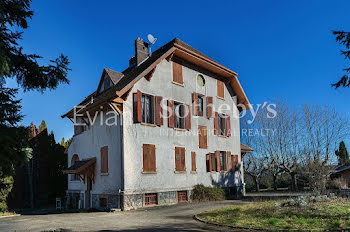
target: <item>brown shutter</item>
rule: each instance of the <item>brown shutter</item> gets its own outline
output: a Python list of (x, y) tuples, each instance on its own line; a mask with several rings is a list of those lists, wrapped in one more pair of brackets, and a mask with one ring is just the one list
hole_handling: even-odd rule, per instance
[(185, 159), (185, 148), (181, 148), (181, 171), (185, 171), (186, 170)]
[(213, 170), (212, 167), (212, 153), (209, 153), (209, 171), (211, 172)]
[(199, 116), (199, 112), (198, 107), (199, 109), (198, 100), (198, 93), (192, 93), (192, 100), (193, 104), (194, 116)]
[(168, 100), (168, 127), (173, 128), (174, 128), (174, 101), (170, 100)]
[(206, 97), (206, 110), (207, 118), (211, 118), (213, 115), (213, 97)]
[(101, 147), (100, 151), (101, 155), (101, 173), (108, 173), (108, 146), (103, 146), (105, 147)]
[(196, 172), (196, 153), (195, 152), (191, 152), (192, 167), (192, 172)]
[(214, 134), (217, 135), (219, 134), (219, 129), (218, 126), (219, 128), (219, 124), (218, 120), (219, 120), (218, 114), (219, 113), (215, 112), (214, 125)]
[(216, 153), (216, 160), (217, 170), (219, 173), (221, 169), (220, 168), (220, 151), (217, 150)]
[(163, 125), (163, 113), (162, 108), (163, 110), (161, 103), (162, 105), (162, 99), (164, 99), (160, 96), (156, 96), (155, 99), (155, 115), (156, 113), (155, 117), (156, 125), (160, 126)]
[(199, 148), (207, 148), (207, 128), (204, 126), (198, 126), (198, 130), (199, 142)]
[(143, 144), (143, 171), (146, 172), (156, 172), (156, 162), (155, 149), (155, 145), (151, 144)]
[(183, 84), (182, 66), (183, 65), (173, 62), (173, 81), (180, 84)]
[(232, 171), (232, 167), (231, 152), (229, 151), (227, 151), (227, 171), (230, 171), (228, 172)]
[(221, 81), (217, 80), (217, 96), (221, 98), (224, 98), (224, 83)]
[(227, 115), (226, 120), (226, 136), (229, 136), (227, 137), (231, 136), (231, 126), (230, 117), (231, 116)]
[(133, 112), (134, 122), (136, 123), (140, 123), (142, 120), (142, 115), (141, 108), (142, 110), (141, 101), (142, 93), (138, 90), (137, 89), (137, 93), (133, 93)]
[(185, 105), (185, 116), (186, 114), (185, 123), (185, 128), (186, 130), (190, 130), (191, 128), (191, 116), (190, 105)]
[(235, 155), (235, 170), (238, 171), (239, 163), (238, 155)]

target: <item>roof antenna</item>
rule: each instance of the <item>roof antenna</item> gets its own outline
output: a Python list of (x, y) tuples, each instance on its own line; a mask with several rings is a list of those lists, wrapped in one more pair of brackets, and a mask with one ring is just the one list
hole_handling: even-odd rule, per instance
[(149, 49), (148, 47), (149, 52), (149, 56), (151, 56), (152, 52), (151, 54), (151, 45), (152, 45), (156, 42), (157, 38), (155, 38), (152, 34), (148, 34), (147, 39), (148, 37), (149, 44), (148, 42), (149, 46)]

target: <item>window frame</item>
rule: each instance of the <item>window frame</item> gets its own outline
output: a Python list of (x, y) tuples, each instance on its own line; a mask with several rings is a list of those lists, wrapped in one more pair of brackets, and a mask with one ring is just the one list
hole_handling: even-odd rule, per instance
[[(141, 96), (141, 123), (146, 124), (155, 125), (155, 96), (150, 94), (142, 93)], [(150, 100), (150, 109), (149, 107), (150, 112), (146, 112), (148, 111), (147, 107), (146, 98), (149, 98)], [(147, 121), (147, 115), (150, 114), (150, 122)]]
[(198, 116), (199, 116), (203, 117), (204, 115), (204, 98), (205, 96), (200, 94), (199, 93), (197, 97), (198, 99), (198, 107), (197, 105), (198, 109), (197, 107), (198, 112)]
[[(173, 106), (174, 124), (174, 128), (179, 129), (184, 129), (186, 128), (185, 123), (185, 114), (186, 108), (185, 110), (186, 105), (184, 103), (176, 102), (178, 101), (173, 101)], [(178, 118), (177, 111), (177, 107), (179, 110), (179, 114), (180, 116)], [(179, 121), (180, 127), (178, 124), (178, 119)]]
[(227, 155), (226, 151), (219, 151), (220, 153), (219, 157), (220, 167), (220, 171), (227, 171)]
[(226, 123), (227, 117), (225, 114), (218, 114), (218, 131), (219, 129), (218, 134), (220, 136), (224, 136), (228, 135), (226, 133), (227, 127), (226, 129), (227, 121)]

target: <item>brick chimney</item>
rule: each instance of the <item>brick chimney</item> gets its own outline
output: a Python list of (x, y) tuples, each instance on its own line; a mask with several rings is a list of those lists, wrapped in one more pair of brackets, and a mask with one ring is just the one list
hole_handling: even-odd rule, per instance
[(135, 56), (132, 57), (129, 61), (129, 66), (131, 67), (139, 65), (139, 64), (147, 58), (149, 54), (148, 53), (148, 43), (142, 40), (144, 39), (137, 38), (135, 41)]

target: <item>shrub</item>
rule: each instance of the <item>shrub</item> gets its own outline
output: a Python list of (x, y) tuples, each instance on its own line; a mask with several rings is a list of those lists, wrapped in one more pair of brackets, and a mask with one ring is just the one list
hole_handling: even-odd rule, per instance
[(1, 179), (0, 180), (0, 212), (6, 212), (7, 210), (7, 199), (8, 195), (11, 191), (13, 183), (13, 178), (11, 177), (6, 177)]
[(224, 189), (215, 187), (207, 187), (201, 184), (197, 185), (194, 186), (192, 197), (194, 201), (211, 201), (224, 200), (225, 198), (225, 193)]

